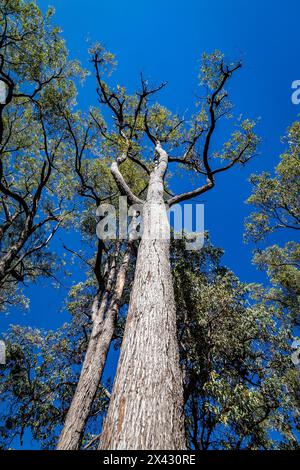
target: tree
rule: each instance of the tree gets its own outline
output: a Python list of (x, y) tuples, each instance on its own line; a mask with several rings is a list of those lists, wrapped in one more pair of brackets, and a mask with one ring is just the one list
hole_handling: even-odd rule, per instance
[(0, 38), (0, 79), (3, 89), (3, 98), (0, 104), (0, 195), (1, 199), (0, 214), (1, 219), (0, 232), (1, 249), (0, 268), (1, 306), (18, 301), (16, 288), (25, 281), (35, 279), (37, 275), (51, 276), (55, 256), (46, 251), (50, 241), (60, 226), (68, 221), (72, 207), (68, 201), (70, 189), (62, 188), (62, 174), (65, 184), (68, 179), (66, 168), (66, 155), (71, 151), (61, 113), (73, 107), (76, 94), (74, 79), (84, 74), (77, 63), (68, 61), (66, 48), (58, 29), (51, 24), (52, 12), (51, 8), (44, 16), (34, 2), (25, 2), (21, 0), (10, 0), (1, 3), (0, 12), (1, 33)]
[[(265, 172), (260, 175), (253, 175), (250, 180), (253, 185), (253, 193), (247, 202), (255, 207), (256, 211), (249, 218), (246, 225), (247, 238), (259, 242), (275, 233), (284, 230), (293, 236), (300, 228), (300, 208), (299, 204), (300, 188), (299, 182), (300, 170), (300, 122), (296, 121), (290, 127), (284, 140), (287, 145), (287, 149), (281, 156), (280, 162), (277, 167), (274, 177)], [(254, 262), (259, 268), (267, 271), (272, 287), (269, 293), (269, 298), (280, 305), (286, 313), (287, 323), (290, 319), (299, 327), (299, 271), (300, 249), (299, 244), (294, 241), (288, 241), (283, 248), (274, 244), (263, 250), (255, 250)]]
[[(92, 270), (88, 274), (89, 278), (88, 284), (97, 282), (92, 302), (88, 302), (92, 327), (82, 368), (78, 383), (62, 430), (57, 448), (60, 450), (64, 449), (73, 450), (80, 447), (87, 420), (88, 420), (99, 387), (107, 356), (114, 334), (120, 306), (122, 301), (126, 278), (130, 265), (133, 261), (133, 240), (129, 240), (127, 243), (111, 242), (105, 244), (103, 240), (98, 240), (95, 257), (87, 263)], [(80, 139), (73, 127), (70, 119), (66, 117), (68, 124), (69, 130), (74, 140), (76, 152), (75, 159), (75, 169), (80, 181), (79, 192), (88, 202), (84, 215), (80, 214), (81, 222), (81, 229), (93, 242), (95, 235), (95, 219), (90, 216), (94, 208), (94, 213), (102, 201), (109, 201), (114, 204), (118, 191), (114, 182), (107, 173), (107, 164), (89, 158), (83, 159), (84, 152), (87, 142), (89, 126), (84, 134), (83, 142), (80, 146)], [(144, 180), (134, 168), (132, 178), (130, 164), (127, 169), (127, 176), (137, 190)], [(90, 280), (92, 272), (94, 279)]]
[(298, 448), (297, 424), (292, 419), (297, 414), (298, 404), (295, 392), (298, 387), (298, 373), (290, 357), (290, 349), (291, 327), (287, 326), (284, 312), (280, 309), (270, 305), (268, 299), (261, 294), (262, 286), (241, 283), (228, 268), (224, 268), (220, 263), (222, 251), (213, 247), (207, 239), (205, 247), (199, 252), (186, 252), (182, 241), (176, 243), (172, 258), (176, 304), (177, 308), (180, 354), (184, 375), (184, 388), (186, 427), (189, 448), (200, 450), (223, 449), (271, 449)]
[[(92, 51), (97, 80), (97, 91), (100, 103), (107, 107), (113, 116), (113, 122), (106, 125), (96, 120), (101, 135), (111, 142), (117, 156), (110, 168), (121, 194), (126, 195), (130, 204), (142, 205), (143, 221), (143, 233), (139, 247), (135, 274), (120, 356), (111, 399), (100, 442), (100, 449), (184, 449), (186, 445), (184, 427), (182, 378), (179, 362), (179, 355), (176, 328), (176, 312), (169, 256), (169, 239), (166, 207), (199, 196), (214, 187), (216, 175), (231, 168), (238, 163), (246, 163), (255, 151), (258, 140), (253, 131), (254, 123), (248, 120), (241, 121), (239, 129), (235, 130), (221, 153), (211, 151), (212, 138), (218, 121), (224, 116), (229, 114), (231, 108), (225, 86), (236, 70), (240, 69), (240, 63), (226, 65), (223, 56), (218, 51), (211, 55), (204, 55), (201, 78), (209, 93), (199, 112), (191, 119), (190, 128), (180, 119), (158, 104), (149, 105), (149, 99), (164, 86), (150, 88), (145, 80), (141, 77), (141, 91), (130, 97), (122, 87), (110, 88), (101, 74), (113, 64), (113, 57), (98, 46)], [(175, 162), (193, 170), (206, 181), (203, 185), (186, 193), (173, 196), (165, 200), (165, 178), (170, 162)], [(143, 168), (149, 177), (146, 199), (142, 199), (135, 194), (123, 178), (120, 168), (126, 160), (130, 160)], [(144, 136), (148, 139), (155, 153), (152, 161), (145, 161), (144, 155), (148, 153)], [(184, 151), (182, 157), (170, 156), (173, 149)], [(215, 160), (217, 167), (211, 166)]]
[(107, 278), (105, 289), (99, 303), (99, 294), (95, 298), (92, 307), (92, 328), (81, 372), (71, 404), (67, 414), (63, 429), (57, 447), (58, 450), (75, 450), (80, 447), (85, 427), (91, 411), (99, 386), (109, 350), (115, 330), (116, 323), (125, 283), (130, 260), (132, 247), (129, 242), (122, 257), (120, 267), (116, 268), (118, 254), (120, 256), (120, 248), (118, 245), (113, 255), (113, 257)]

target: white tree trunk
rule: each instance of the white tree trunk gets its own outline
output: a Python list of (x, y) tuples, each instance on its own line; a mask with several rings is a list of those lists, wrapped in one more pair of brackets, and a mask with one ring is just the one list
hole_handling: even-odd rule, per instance
[(167, 163), (166, 159), (162, 158), (160, 163), (151, 175), (147, 198), (143, 210), (144, 231), (139, 248), (134, 281), (120, 356), (111, 399), (100, 442), (100, 449), (118, 449), (173, 450), (186, 448), (184, 425), (182, 377), (179, 362), (178, 345), (176, 331), (176, 313), (169, 254), (169, 235), (160, 236), (160, 226), (164, 232), (166, 228), (166, 209), (163, 199), (163, 177)]

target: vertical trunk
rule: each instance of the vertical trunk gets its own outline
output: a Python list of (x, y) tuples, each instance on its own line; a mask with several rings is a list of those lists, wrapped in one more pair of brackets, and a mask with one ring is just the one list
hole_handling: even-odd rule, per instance
[(123, 292), (131, 254), (131, 244), (129, 243), (126, 250), (120, 267), (117, 276), (109, 306), (107, 309), (108, 298), (115, 276), (115, 264), (111, 268), (108, 283), (99, 308), (95, 308), (97, 301), (94, 302), (93, 326), (79, 381), (61, 434), (57, 448), (59, 450), (77, 450), (80, 446), (82, 436), (99, 385), (114, 332), (119, 309), (119, 305)]
[(160, 232), (166, 232), (166, 210), (163, 198), (163, 178), (167, 162), (162, 159), (150, 178), (148, 194), (143, 209), (143, 219), (144, 229), (139, 249), (134, 281), (121, 351), (110, 404), (100, 440), (100, 449), (129, 449), (162, 450), (185, 449), (182, 378), (180, 369), (176, 327), (176, 317), (174, 296), (169, 256), (169, 235), (161, 236)]

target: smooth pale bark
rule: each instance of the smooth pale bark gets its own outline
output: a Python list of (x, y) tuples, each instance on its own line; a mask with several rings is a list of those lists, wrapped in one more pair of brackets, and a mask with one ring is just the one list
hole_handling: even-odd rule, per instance
[[(131, 243), (129, 242), (126, 250), (114, 284), (115, 270), (115, 260), (111, 268), (106, 290), (98, 307), (96, 298), (93, 307), (93, 326), (79, 381), (61, 434), (57, 448), (59, 450), (75, 450), (79, 449), (84, 429), (92, 407), (93, 402), (97, 392), (114, 332), (119, 309), (119, 305), (123, 292), (130, 260), (131, 252)], [(108, 298), (113, 287), (113, 293), (107, 309)]]
[(163, 179), (167, 166), (167, 155), (158, 145), (159, 163), (150, 176), (147, 199), (143, 207), (143, 234), (139, 249), (133, 286), (118, 366), (108, 412), (100, 439), (100, 449), (118, 449), (173, 450), (186, 448), (184, 425), (182, 377), (180, 366), (176, 328), (176, 313), (169, 255), (169, 228), (166, 217), (166, 209), (163, 198)]

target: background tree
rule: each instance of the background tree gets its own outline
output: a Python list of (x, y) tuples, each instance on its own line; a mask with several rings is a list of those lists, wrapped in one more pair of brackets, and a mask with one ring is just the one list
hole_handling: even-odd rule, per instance
[[(274, 233), (285, 231), (292, 239), (296, 240), (300, 225), (300, 186), (299, 182), (300, 172), (300, 121), (295, 121), (288, 130), (284, 142), (287, 146), (286, 151), (282, 154), (274, 176), (265, 172), (260, 175), (252, 175), (253, 193), (247, 202), (257, 209), (248, 220), (246, 225), (247, 237), (257, 242), (261, 242)], [(299, 287), (300, 283), (299, 272), (300, 250), (299, 244), (295, 241), (288, 241), (282, 248), (277, 244), (255, 251), (254, 262), (259, 268), (267, 271), (272, 286), (268, 296), (285, 311), (287, 323), (291, 320), (299, 327)]]
[(189, 447), (197, 450), (222, 449), (277, 449), (298, 447), (298, 432), (294, 417), (297, 413), (297, 400), (294, 392), (298, 386), (298, 372), (291, 360), (290, 340), (292, 333), (291, 328), (287, 328), (284, 311), (270, 305), (266, 298), (255, 300), (261, 286), (241, 283), (228, 268), (224, 268), (221, 264), (222, 250), (212, 247), (208, 239), (205, 248), (198, 252), (185, 252), (183, 242), (176, 242), (172, 259), (174, 277), (181, 359), (184, 375), (186, 426)]
[(68, 201), (72, 186), (62, 187), (62, 175), (65, 183), (69, 180), (66, 161), (70, 148), (61, 111), (71, 109), (75, 103), (76, 91), (73, 79), (83, 76), (78, 64), (68, 61), (66, 48), (58, 29), (52, 25), (52, 9), (43, 15), (34, 2), (25, 2), (21, 0), (9, 0), (1, 3), (0, 12), (0, 80), (2, 84), (3, 98), (0, 104), (0, 215), (1, 219), (0, 232), (1, 251), (0, 268), (1, 305), (11, 304), (18, 300), (16, 286), (39, 275), (51, 276), (54, 259), (53, 254), (47, 250), (49, 243), (59, 226), (66, 223), (72, 208)]

